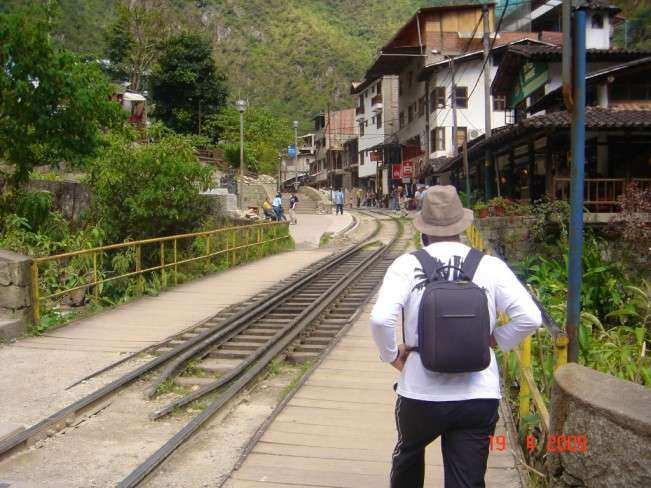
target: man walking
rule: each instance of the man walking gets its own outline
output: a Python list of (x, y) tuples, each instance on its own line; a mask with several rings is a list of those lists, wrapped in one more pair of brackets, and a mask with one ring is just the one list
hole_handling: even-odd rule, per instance
[[(498, 405), (501, 398), (498, 367), (492, 346), (507, 352), (541, 325), (541, 314), (531, 297), (507, 265), (497, 258), (482, 254), (461, 243), (459, 236), (473, 221), (472, 211), (463, 208), (454, 186), (434, 186), (423, 194), (421, 211), (415, 215), (414, 225), (422, 234), (424, 248), (416, 253), (402, 255), (394, 261), (387, 271), (371, 316), (372, 333), (382, 359), (402, 372), (395, 389), (398, 395), (395, 412), (398, 440), (392, 457), (391, 488), (421, 488), (424, 482), (425, 447), (440, 436), (446, 488), (483, 487), (489, 448), (489, 436), (493, 435), (498, 416)], [(395, 329), (400, 313), (404, 313), (403, 344), (396, 345)], [(449, 293), (454, 288), (458, 302), (429, 300), (434, 293)], [(511, 318), (508, 324), (495, 328), (497, 311), (504, 311)], [(476, 344), (480, 353), (473, 356), (467, 347), (459, 347), (460, 342)], [(479, 358), (480, 367), (458, 368), (465, 362), (476, 364)], [(476, 293), (463, 295), (464, 288), (473, 288)], [(475, 330), (484, 331), (486, 336), (473, 334)], [(452, 306), (458, 307), (455, 313), (448, 312)], [(472, 295), (474, 303), (464, 303)], [(431, 313), (434, 305), (438, 313)]]
[(296, 212), (296, 206), (299, 200), (298, 199), (294, 191), (293, 193), (292, 191), (291, 196), (289, 202), (289, 208), (290, 224), (296, 225), (297, 223)]
[(334, 202), (336, 206), (336, 212), (337, 216), (339, 214), (343, 215), (344, 194), (342, 190), (341, 189), (337, 189), (334, 195)]

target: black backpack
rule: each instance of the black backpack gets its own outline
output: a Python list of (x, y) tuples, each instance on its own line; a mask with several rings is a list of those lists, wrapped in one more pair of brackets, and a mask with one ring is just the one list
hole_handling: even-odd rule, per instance
[[(441, 373), (461, 373), (481, 371), (488, 367), (491, 359), (490, 350), (490, 319), (486, 291), (472, 282), (476, 270), (483, 256), (481, 252), (475, 249), (471, 249), (465, 259), (461, 268), (457, 266), (444, 266), (422, 248), (412, 254), (419, 260), (422, 267), (423, 281), (415, 287), (425, 287), (419, 307), (418, 326), (418, 347), (413, 349), (418, 351), (423, 365), (428, 370)], [(450, 272), (458, 271), (458, 275), (451, 281), (446, 278), (446, 269)]]

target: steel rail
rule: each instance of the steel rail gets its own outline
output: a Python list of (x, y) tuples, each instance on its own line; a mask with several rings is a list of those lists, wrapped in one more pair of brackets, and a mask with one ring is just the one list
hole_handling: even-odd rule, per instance
[[(203, 333), (183, 343), (145, 364), (129, 372), (92, 393), (70, 404), (32, 426), (0, 442), (0, 460), (18, 448), (26, 446), (29, 440), (44, 434), (51, 428), (61, 428), (68, 420), (79, 416), (91, 408), (100, 401), (127, 385), (182, 353), (191, 348), (201, 350), (213, 343), (258, 315), (279, 303), (306, 284), (337, 264), (353, 255), (369, 242), (365, 241), (349, 248), (333, 257), (325, 266), (299, 278), (284, 289), (279, 291), (267, 300), (261, 303), (254, 303), (237, 313), (217, 330), (210, 329)], [(197, 323), (197, 327), (210, 322), (215, 315)], [(375, 230), (368, 239), (373, 238), (379, 230), (379, 221)]]
[[(228, 341), (231, 336), (238, 333), (247, 326), (249, 321), (253, 321), (268, 310), (280, 303), (287, 297), (299, 290), (305, 283), (328, 271), (341, 262), (347, 259), (370, 243), (365, 241), (347, 249), (338, 255), (324, 267), (302, 279), (281, 291), (270, 300), (266, 301), (265, 306), (260, 305), (255, 314), (248, 315), (245, 320), (240, 320), (236, 323), (222, 329), (217, 333), (201, 341), (197, 341), (194, 345), (175, 358), (173, 362), (166, 366), (155, 383), (148, 388), (146, 393), (149, 398), (153, 397), (158, 387), (176, 372), (187, 361), (209, 347), (216, 346), (219, 341), (224, 342)], [(376, 228), (373, 233), (369, 236), (368, 240), (373, 239), (379, 231), (380, 225), (376, 221)]]
[(286, 327), (285, 335), (266, 350), (265, 354), (199, 414), (195, 417), (145, 461), (129, 474), (123, 481), (118, 484), (118, 488), (129, 488), (137, 486), (148, 476), (222, 407), (235, 396), (252, 380), (310, 324), (323, 313), (356, 278), (377, 260), (384, 255), (397, 239), (397, 234), (388, 245), (383, 245), (356, 267), (355, 271), (343, 277), (322, 294), (327, 299), (314, 302)]

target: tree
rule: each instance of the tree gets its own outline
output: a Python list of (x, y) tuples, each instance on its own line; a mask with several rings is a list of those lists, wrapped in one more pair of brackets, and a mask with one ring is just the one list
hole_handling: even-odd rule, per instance
[[(294, 137), (289, 119), (276, 115), (266, 108), (249, 106), (244, 113), (244, 150), (248, 168), (253, 160), (255, 170), (261, 173), (276, 174), (279, 159), (278, 154), (286, 149), (288, 144), (293, 143)], [(239, 167), (239, 132), (240, 128), (239, 113), (234, 107), (226, 106), (218, 114), (209, 118), (206, 123), (206, 134), (211, 136), (215, 140), (220, 140), (225, 150), (225, 154), (230, 163)]]
[(57, 45), (50, 34), (51, 24), (48, 10), (31, 9), (7, 14), (0, 14), (0, 159), (4, 159), (10, 166), (12, 179), (16, 185), (27, 180), (30, 170), (37, 164), (55, 164), (63, 160), (74, 164), (93, 154), (99, 146), (101, 129), (117, 126), (123, 119), (118, 105), (108, 100), (112, 89), (95, 62), (86, 63)]
[(181, 133), (201, 133), (204, 119), (209, 115), (217, 113), (226, 101), (227, 93), (224, 76), (216, 71), (211, 44), (207, 40), (197, 34), (184, 34), (172, 38), (166, 43), (161, 54), (158, 67), (152, 74), (150, 81), (152, 96), (155, 106), (155, 115), (171, 128)]
[(173, 31), (174, 25), (172, 12), (166, 0), (123, 0), (116, 8), (116, 19), (106, 33), (106, 53), (112, 64), (112, 69), (116, 74), (128, 77), (131, 90), (140, 91), (143, 87), (144, 78), (158, 58), (164, 43)]
[(128, 238), (134, 239), (188, 232), (195, 229), (207, 214), (207, 202), (199, 197), (199, 192), (209, 187), (211, 170), (198, 162), (188, 138), (177, 134), (162, 136), (160, 140), (146, 145), (134, 145), (117, 137), (106, 151), (91, 164), (88, 182), (92, 196), (92, 218), (106, 230), (108, 239), (115, 242)]

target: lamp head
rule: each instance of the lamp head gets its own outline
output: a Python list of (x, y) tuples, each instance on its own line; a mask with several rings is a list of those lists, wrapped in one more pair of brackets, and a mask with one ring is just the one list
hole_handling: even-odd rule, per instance
[(244, 112), (246, 108), (247, 104), (245, 100), (241, 99), (238, 99), (235, 103), (236, 109), (240, 112)]

